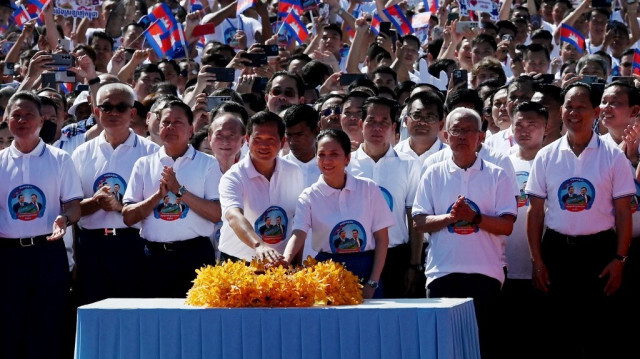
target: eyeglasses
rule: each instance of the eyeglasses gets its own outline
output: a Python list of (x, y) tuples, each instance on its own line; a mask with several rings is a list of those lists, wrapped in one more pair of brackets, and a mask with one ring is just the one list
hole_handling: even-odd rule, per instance
[(284, 96), (289, 98), (293, 98), (297, 97), (295, 89), (287, 88), (283, 90), (279, 88), (272, 88), (269, 93), (273, 96), (279, 96), (283, 94), (284, 94)]
[(102, 112), (110, 112), (114, 110), (114, 108), (117, 112), (122, 113), (126, 112), (128, 110), (134, 106), (132, 106), (126, 103), (120, 103), (116, 105), (114, 105), (108, 102), (106, 102), (102, 104), (97, 106)]
[(409, 116), (413, 121), (418, 122), (425, 122), (429, 124), (432, 124), (438, 122), (439, 120), (438, 116), (434, 114), (421, 115), (419, 112), (417, 112), (409, 114)]
[(332, 113), (336, 115), (340, 115), (341, 113), (341, 108), (338, 106), (333, 106), (335, 107), (330, 107), (322, 111), (322, 113), (321, 113), (323, 117), (327, 117), (331, 115)]
[(454, 128), (452, 129), (448, 129), (447, 132), (450, 136), (457, 137), (465, 136), (471, 133), (475, 133), (480, 131), (473, 129), (460, 129)]

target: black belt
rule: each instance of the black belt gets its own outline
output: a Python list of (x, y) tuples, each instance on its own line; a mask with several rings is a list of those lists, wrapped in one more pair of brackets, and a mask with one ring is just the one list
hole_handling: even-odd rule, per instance
[(108, 228), (92, 229), (88, 229), (80, 228), (83, 233), (92, 236), (104, 236), (102, 237), (116, 236), (120, 234), (132, 234), (139, 233), (139, 229), (127, 227), (122, 228)]
[(560, 240), (570, 245), (591, 244), (595, 240), (605, 240), (611, 238), (615, 238), (615, 232), (611, 229), (593, 234), (587, 235), (572, 236), (561, 233), (551, 229), (547, 227), (547, 231), (551, 237), (557, 240)]
[(43, 235), (39, 236), (18, 238), (0, 238), (0, 248), (17, 248), (24, 247), (22, 248), (30, 247), (38, 245), (46, 244), (48, 235)]
[(146, 245), (149, 250), (153, 252), (168, 252), (181, 251), (195, 247), (199, 245), (204, 241), (209, 241), (208, 237), (200, 236), (202, 237), (194, 237), (196, 238), (181, 241), (169, 242), (156, 242), (145, 240)]

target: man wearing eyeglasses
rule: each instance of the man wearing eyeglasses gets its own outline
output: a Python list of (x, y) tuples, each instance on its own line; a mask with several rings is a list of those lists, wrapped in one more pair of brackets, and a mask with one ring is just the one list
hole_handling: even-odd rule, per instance
[[(389, 228), (389, 247), (381, 276), (383, 295), (387, 298), (398, 298), (408, 296), (413, 290), (416, 277), (412, 273), (408, 273), (410, 261), (413, 254), (419, 263), (421, 257), (420, 252), (423, 240), (421, 235), (414, 231), (410, 215), (410, 209), (415, 197), (415, 193), (420, 174), (420, 165), (409, 156), (395, 151), (390, 144), (395, 132), (398, 104), (394, 101), (379, 97), (370, 97), (363, 104), (363, 133), (364, 141), (353, 154), (348, 169), (352, 175), (373, 180), (380, 188), (394, 217), (395, 225)], [(411, 253), (413, 248), (417, 248), (417, 253)]]
[(279, 71), (274, 74), (268, 82), (265, 89), (265, 100), (267, 104), (267, 109), (274, 113), (279, 114), (289, 106), (295, 104), (305, 104), (303, 95), (305, 90), (303, 80), (296, 74), (284, 71)]
[(505, 236), (511, 233), (517, 213), (517, 206), (510, 177), (499, 167), (479, 157), (476, 151), (482, 137), (480, 116), (475, 111), (459, 107), (447, 115), (445, 138), (449, 144), (452, 154), (450, 158), (430, 166), (420, 180), (412, 210), (416, 230), (430, 233), (430, 245), (426, 260), (427, 296), (431, 298), (452, 297), (473, 297), (479, 331), (481, 355), (488, 358), (499, 357), (497, 351), (501, 345), (498, 334), (500, 314), (499, 310), (501, 287), (505, 277), (504, 268), (504, 252)]
[(438, 96), (431, 92), (420, 92), (409, 99), (408, 104), (407, 117), (406, 121), (409, 138), (400, 142), (395, 146), (395, 150), (408, 155), (417, 160), (422, 164), (427, 157), (447, 147), (437, 136), (444, 126), (443, 115), (444, 110), (442, 101)]
[(135, 113), (133, 90), (127, 85), (115, 83), (102, 86), (97, 93), (97, 107), (94, 111), (97, 120), (104, 130), (95, 138), (80, 145), (72, 155), (73, 162), (80, 176), (84, 198), (81, 202), (82, 217), (79, 222), (78, 242), (77, 246), (78, 276), (80, 287), (81, 303), (90, 303), (110, 297), (134, 297), (142, 294), (138, 290), (141, 286), (141, 265), (144, 259), (144, 244), (139, 235), (139, 224), (130, 228), (124, 224), (122, 214), (122, 204), (112, 193), (117, 189), (121, 197), (126, 189), (133, 166), (137, 159), (156, 152), (159, 147), (149, 140), (135, 134), (129, 127)]

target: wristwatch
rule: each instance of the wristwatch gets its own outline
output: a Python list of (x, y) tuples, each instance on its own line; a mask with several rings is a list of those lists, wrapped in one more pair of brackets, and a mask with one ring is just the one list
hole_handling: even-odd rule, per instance
[(377, 289), (379, 285), (378, 281), (370, 280), (368, 280), (366, 284), (370, 286), (371, 288), (376, 289)]
[(187, 191), (186, 187), (183, 185), (179, 187), (178, 192), (176, 196), (178, 197), (182, 197)]
[(613, 258), (622, 262), (623, 263), (627, 262), (628, 256), (624, 256), (617, 254), (616, 253), (613, 257)]
[(473, 217), (472, 222), (472, 223), (476, 225), (480, 224), (482, 220), (482, 216), (480, 212), (479, 212)]
[(424, 266), (421, 264), (410, 264), (409, 267), (411, 269), (413, 269), (417, 271), (422, 272), (424, 271)]

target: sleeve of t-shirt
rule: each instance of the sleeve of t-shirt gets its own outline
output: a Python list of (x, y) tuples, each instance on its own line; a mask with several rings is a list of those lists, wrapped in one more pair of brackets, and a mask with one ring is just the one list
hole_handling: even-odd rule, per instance
[[(82, 171), (82, 167), (85, 162), (84, 156), (82, 155), (86, 154), (86, 151), (79, 151), (75, 150), (71, 155), (71, 159), (75, 169), (76, 173), (80, 174)], [(82, 181), (78, 175), (81, 185), (81, 189), (82, 187)], [(84, 190), (83, 192), (83, 196), (87, 195), (88, 194), (84, 194)]]
[[(511, 183), (511, 185), (514, 197), (520, 196), (520, 189), (518, 185), (514, 167), (510, 159), (505, 156), (500, 162), (499, 166), (504, 170), (509, 179), (509, 183)], [(506, 193), (508, 192), (503, 192)]]
[(83, 194), (79, 177), (77, 173), (76, 169), (70, 156), (66, 152), (63, 156), (61, 164), (61, 181), (60, 202), (64, 203), (83, 198)]
[(308, 233), (311, 228), (311, 210), (309, 193), (305, 190), (298, 198), (296, 205), (294, 220), (293, 230), (300, 230), (306, 233)]
[(405, 208), (411, 208), (414, 202), (419, 181), (420, 181), (420, 174), (421, 168), (420, 163), (416, 160), (411, 160), (409, 166), (408, 191), (405, 203)]
[(232, 208), (238, 208), (243, 209), (243, 202), (244, 192), (241, 179), (238, 173), (232, 172), (229, 171), (222, 176), (219, 186), (219, 194), (222, 211), (222, 218), (224, 219), (228, 210)]
[(544, 199), (548, 198), (547, 197), (546, 174), (546, 167), (544, 164), (544, 160), (543, 156), (537, 155), (533, 161), (529, 177), (525, 189), (525, 194)]
[(370, 209), (372, 213), (372, 232), (374, 232), (395, 225), (395, 220), (391, 211), (378, 186), (371, 181), (368, 185), (370, 204)]
[(220, 200), (219, 189), (219, 185), (222, 177), (222, 173), (220, 169), (218, 161), (212, 158), (207, 173), (205, 177), (204, 198), (208, 200)]
[(626, 157), (623, 153), (620, 152), (615, 156), (612, 171), (613, 176), (612, 185), (612, 193), (614, 199), (620, 198), (632, 195), (635, 195), (636, 192), (633, 173)]
[(145, 173), (144, 166), (143, 158), (138, 159), (135, 163), (127, 185), (123, 199), (123, 204), (127, 204), (136, 203), (140, 202), (144, 200), (144, 191), (143, 174)]
[(412, 208), (412, 217), (423, 214), (430, 215), (434, 215), (435, 211), (432, 200), (430, 192), (428, 191), (429, 187), (427, 184), (431, 179), (432, 175), (431, 176), (432, 171), (427, 171), (421, 178), (418, 184), (416, 191), (415, 199)]
[(495, 191), (495, 215), (499, 216), (507, 214), (510, 214), (517, 217), (517, 201), (515, 196), (502, 195), (508, 193), (511, 187), (511, 179), (503, 168), (502, 170), (497, 171), (498, 178), (497, 183), (497, 187)]

